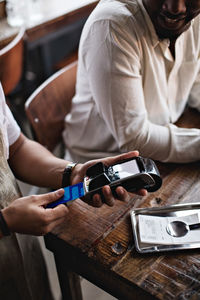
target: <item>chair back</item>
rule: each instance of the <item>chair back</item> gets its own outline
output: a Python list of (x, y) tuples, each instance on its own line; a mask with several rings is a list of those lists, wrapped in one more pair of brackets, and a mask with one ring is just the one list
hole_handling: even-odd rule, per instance
[(38, 87), (28, 99), (25, 104), (25, 109), (27, 117), (31, 125), (35, 139), (51, 151), (59, 144), (62, 139), (62, 134), (64, 127), (64, 121), (66, 114), (70, 112), (72, 98), (75, 93), (76, 76), (77, 68), (77, 61), (67, 66), (57, 72), (48, 79), (39, 87)]
[(12, 92), (15, 88), (19, 82), (22, 76), (23, 72), (23, 68), (24, 46), (24, 36), (25, 32), (24, 28), (21, 28), (16, 36), (5, 45), (0, 45), (0, 80), (4, 90), (4, 92), (6, 96)]

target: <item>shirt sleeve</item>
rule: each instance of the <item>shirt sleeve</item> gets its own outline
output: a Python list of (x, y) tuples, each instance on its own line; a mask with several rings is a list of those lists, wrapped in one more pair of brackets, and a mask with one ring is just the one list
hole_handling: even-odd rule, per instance
[(199, 112), (200, 110), (200, 69), (197, 75), (196, 79), (191, 90), (188, 103), (189, 106), (198, 110)]
[(9, 146), (13, 144), (18, 138), (20, 134), (21, 130), (14, 118), (8, 106), (6, 104), (6, 110), (7, 126), (7, 130), (8, 140)]
[(0, 85), (0, 116), (1, 120), (0, 121), (0, 126), (2, 131), (5, 147), (5, 148), (6, 153), (5, 153), (7, 160), (9, 157), (9, 146), (13, 144), (18, 138), (20, 134), (21, 131), (20, 128), (16, 122), (9, 108), (6, 103), (3, 91), (1, 84)]
[[(119, 148), (122, 152), (137, 149), (141, 155), (165, 162), (185, 162), (200, 160), (200, 153), (199, 149), (200, 143), (200, 129), (187, 129), (179, 128), (172, 124), (168, 124), (165, 126), (158, 125), (149, 121), (145, 104), (140, 66), (140, 46), (137, 40), (137, 33), (126, 31), (110, 21), (100, 20), (92, 25), (88, 37), (85, 41), (84, 56), (84, 62), (87, 73), (89, 77), (89, 84), (100, 115), (105, 121), (107, 126), (118, 144)], [(133, 24), (128, 24), (134, 28)]]

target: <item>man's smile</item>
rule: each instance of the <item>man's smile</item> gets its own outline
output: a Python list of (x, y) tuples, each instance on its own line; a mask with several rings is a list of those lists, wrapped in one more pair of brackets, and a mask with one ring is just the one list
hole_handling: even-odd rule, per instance
[(182, 15), (176, 16), (178, 15), (167, 15), (163, 13), (161, 13), (158, 15), (159, 23), (162, 23), (162, 27), (163, 26), (167, 28), (169, 28), (173, 27), (173, 29), (177, 29), (175, 28), (182, 26), (185, 22), (186, 18), (185, 14), (184, 16)]

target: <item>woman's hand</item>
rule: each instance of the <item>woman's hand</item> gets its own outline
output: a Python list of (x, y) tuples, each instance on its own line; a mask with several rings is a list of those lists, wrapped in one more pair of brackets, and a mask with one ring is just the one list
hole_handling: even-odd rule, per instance
[(2, 213), (10, 231), (15, 232), (26, 234), (37, 235), (43, 235), (51, 231), (57, 226), (62, 223), (68, 212), (68, 208), (64, 205), (59, 205), (54, 208), (45, 208), (48, 204), (57, 200), (64, 195), (64, 189), (59, 189), (59, 190), (41, 195), (35, 195), (19, 198), (14, 201), (6, 208), (2, 209)]

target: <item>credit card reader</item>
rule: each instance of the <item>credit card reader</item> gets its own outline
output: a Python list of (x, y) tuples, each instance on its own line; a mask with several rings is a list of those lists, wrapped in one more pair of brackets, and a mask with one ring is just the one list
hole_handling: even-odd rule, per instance
[(115, 193), (115, 189), (119, 186), (123, 186), (128, 192), (135, 192), (141, 189), (145, 189), (149, 192), (153, 192), (159, 189), (162, 184), (162, 180), (160, 174), (156, 165), (153, 160), (139, 156), (137, 157), (129, 158), (113, 165), (107, 167), (101, 162), (96, 164), (87, 169), (86, 175), (84, 179), (84, 188), (86, 193), (90, 193), (94, 194), (97, 193), (101, 193), (101, 188), (105, 185), (109, 185), (113, 193)]
[(162, 184), (162, 180), (160, 174), (156, 165), (153, 160), (139, 156), (137, 157), (133, 157), (119, 162), (111, 166), (107, 166), (100, 162), (88, 168), (83, 182), (70, 186), (64, 188), (65, 192), (64, 196), (56, 201), (50, 204), (46, 207), (52, 208), (60, 204), (70, 202), (76, 199), (84, 196), (91, 197), (96, 193), (99, 193), (103, 199), (102, 188), (105, 185), (109, 185), (111, 189), (114, 196), (117, 197), (116, 191), (115, 191), (118, 186), (122, 186), (129, 192), (135, 192), (141, 189), (145, 189), (149, 192), (153, 192), (159, 189)]

